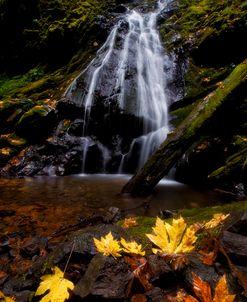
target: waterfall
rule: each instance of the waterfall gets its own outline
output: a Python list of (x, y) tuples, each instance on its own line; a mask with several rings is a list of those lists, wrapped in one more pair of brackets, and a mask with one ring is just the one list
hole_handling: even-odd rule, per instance
[[(108, 163), (112, 165), (114, 172), (122, 173), (140, 169), (154, 150), (165, 140), (169, 131), (168, 118), (168, 106), (169, 100), (167, 91), (165, 66), (171, 66), (172, 62), (166, 54), (162, 45), (157, 27), (157, 17), (169, 2), (165, 1), (158, 1), (158, 7), (154, 12), (142, 14), (135, 10), (129, 11), (126, 15), (112, 30), (107, 40), (97, 53), (95, 58), (88, 66), (72, 83), (66, 91), (65, 96), (83, 108), (83, 154), (82, 172), (87, 172), (87, 160), (90, 147), (97, 144), (102, 163), (100, 172), (106, 172)], [(136, 167), (130, 169), (131, 163)], [(111, 138), (106, 138), (111, 133)], [(98, 127), (94, 125), (101, 123)], [(130, 138), (127, 135), (131, 132)], [(115, 114), (115, 118), (110, 117)]]

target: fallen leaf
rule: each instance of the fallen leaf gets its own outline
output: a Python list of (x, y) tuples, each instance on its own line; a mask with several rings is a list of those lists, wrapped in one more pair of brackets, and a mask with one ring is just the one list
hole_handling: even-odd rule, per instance
[(212, 302), (212, 298), (210, 285), (205, 281), (204, 281), (198, 276), (194, 273), (192, 273), (193, 285), (193, 290), (196, 295), (200, 300), (200, 301), (205, 302)]
[(147, 261), (145, 257), (137, 256), (134, 257), (124, 256), (124, 259), (126, 263), (130, 265), (131, 270), (133, 271), (138, 267), (143, 264)]
[(213, 237), (207, 237), (202, 243), (203, 249), (199, 251), (201, 261), (205, 264), (210, 266), (214, 265), (215, 261), (215, 260), (217, 257), (219, 249), (219, 242), (217, 238)]
[(0, 293), (0, 301), (5, 302), (13, 302), (16, 300), (14, 298), (6, 296), (4, 294), (1, 290)]
[(217, 227), (220, 223), (221, 225), (223, 221), (224, 222), (227, 217), (228, 219), (229, 214), (225, 214), (227, 215), (220, 213), (216, 213), (218, 214), (214, 214), (213, 218), (204, 225), (205, 229), (209, 229)]
[(244, 276), (242, 272), (233, 264), (231, 260), (227, 254), (225, 250), (221, 245), (219, 248), (219, 249), (221, 252), (225, 257), (228, 263), (228, 264), (233, 276), (237, 278), (240, 285), (244, 288), (244, 292), (242, 293), (246, 298), (247, 296), (247, 281), (246, 276)]
[(119, 257), (121, 257), (121, 254), (118, 252), (121, 252), (122, 249), (121, 248), (118, 241), (114, 239), (111, 233), (110, 231), (105, 237), (101, 237), (100, 241), (95, 238), (93, 238), (95, 246), (96, 246), (98, 252), (99, 252), (106, 256), (113, 256), (114, 258)]
[(138, 279), (140, 283), (143, 287), (145, 291), (148, 291), (152, 289), (153, 287), (153, 285), (149, 282), (151, 278), (152, 274), (152, 273), (150, 270), (150, 268), (148, 262), (145, 262), (145, 263), (141, 265), (136, 269), (133, 272), (134, 277)]
[(64, 274), (58, 267), (54, 267), (54, 274), (46, 275), (42, 277), (41, 278), (42, 281), (39, 286), (35, 294), (35, 296), (43, 295), (44, 294), (49, 290), (49, 292), (39, 301), (42, 302), (62, 302), (69, 298), (69, 294), (68, 289), (73, 290), (74, 288), (74, 284), (70, 281), (64, 278)]
[(192, 251), (194, 248), (194, 244), (197, 238), (195, 234), (197, 230), (197, 228), (193, 226), (187, 227), (187, 225), (182, 217), (178, 219), (173, 219), (171, 224), (167, 223), (163, 221), (157, 217), (156, 224), (153, 228), (154, 234), (146, 234), (150, 241), (152, 241), (155, 245), (159, 247), (159, 249), (152, 249), (153, 253), (158, 253), (156, 252), (165, 253), (184, 253)]
[(129, 217), (131, 218), (125, 218), (123, 223), (122, 226), (124, 228), (129, 228), (135, 226), (139, 225), (138, 224), (135, 218), (133, 217)]
[(137, 294), (133, 296), (132, 295), (131, 302), (147, 302), (148, 301), (146, 296), (142, 294)]
[(178, 291), (176, 296), (174, 297), (175, 296), (168, 295), (168, 301), (171, 302), (200, 302), (197, 299), (192, 296), (188, 294), (182, 289)]
[(163, 254), (162, 257), (166, 260), (173, 269), (173, 270), (178, 271), (184, 268), (188, 263), (188, 259), (186, 255), (187, 254)]
[(215, 289), (215, 293), (214, 297), (213, 302), (233, 302), (235, 298), (235, 295), (233, 295), (229, 294), (226, 277), (227, 276), (223, 275), (218, 282)]
[(138, 243), (134, 241), (128, 242), (124, 239), (122, 237), (120, 241), (123, 248), (122, 250), (127, 253), (139, 255), (143, 256), (145, 255), (145, 251), (142, 251), (142, 244), (138, 245)]
[[(192, 273), (193, 285), (193, 290), (195, 294), (200, 300), (202, 302), (233, 302), (235, 298), (235, 295), (231, 295), (228, 290), (226, 276), (224, 275), (220, 278), (216, 286), (215, 291), (214, 298), (212, 298), (211, 289), (209, 284), (205, 281), (204, 281), (198, 276), (194, 273)], [(189, 302), (191, 301), (189, 300), (183, 300)]]

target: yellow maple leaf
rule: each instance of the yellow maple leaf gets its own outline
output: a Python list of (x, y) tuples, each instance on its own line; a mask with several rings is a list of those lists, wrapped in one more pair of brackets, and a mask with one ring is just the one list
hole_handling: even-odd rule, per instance
[(74, 284), (70, 281), (64, 278), (64, 274), (58, 267), (54, 267), (54, 274), (52, 274), (46, 275), (41, 277), (42, 282), (40, 284), (35, 294), (35, 296), (43, 295), (44, 294), (49, 290), (49, 292), (39, 301), (42, 302), (62, 302), (69, 298), (69, 294), (68, 289), (74, 290)]
[(144, 256), (145, 255), (145, 251), (142, 251), (142, 244), (138, 245), (138, 243), (134, 241), (128, 242), (124, 239), (122, 237), (120, 242), (123, 247), (123, 249), (122, 250), (127, 253), (130, 253)]
[(228, 219), (229, 214), (223, 215), (225, 214), (219, 213), (218, 214), (214, 214), (213, 218), (204, 225), (204, 226), (206, 229), (210, 229), (215, 227), (222, 223), (227, 217)]
[(146, 234), (150, 241), (152, 241), (155, 245), (159, 247), (159, 249), (152, 249), (155, 254), (158, 252), (165, 253), (182, 253), (189, 252), (194, 249), (193, 245), (197, 238), (195, 234), (197, 230), (194, 226), (187, 227), (187, 225), (182, 217), (172, 220), (172, 224), (165, 223), (157, 216), (155, 228), (154, 226), (153, 229), (154, 234)]
[(112, 255), (114, 258), (119, 257), (121, 256), (119, 252), (121, 251), (121, 248), (118, 241), (114, 239), (110, 231), (105, 237), (101, 237), (101, 239), (99, 240), (95, 238), (93, 238), (97, 251), (101, 253), (106, 256), (108, 256)]
[(215, 293), (214, 297), (213, 302), (233, 302), (235, 298), (235, 295), (233, 295), (229, 294), (226, 277), (227, 276), (223, 275), (218, 282), (215, 289)]
[(0, 293), (0, 301), (5, 302), (15, 302), (15, 299), (11, 297), (5, 296), (3, 292), (1, 290)]

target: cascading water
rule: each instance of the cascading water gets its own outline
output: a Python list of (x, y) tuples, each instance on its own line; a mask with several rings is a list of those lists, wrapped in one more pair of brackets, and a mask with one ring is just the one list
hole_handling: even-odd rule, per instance
[(150, 13), (142, 14), (134, 10), (128, 12), (126, 16), (114, 27), (105, 43), (97, 53), (96, 57), (82, 73), (75, 79), (67, 90), (65, 96), (84, 109), (82, 136), (83, 159), (82, 172), (88, 172), (87, 165), (90, 150), (94, 150), (93, 158), (101, 157), (99, 172), (133, 172), (141, 167), (152, 153), (165, 139), (169, 130), (168, 121), (168, 105), (169, 101), (166, 84), (167, 73), (165, 71), (172, 63), (164, 52), (157, 28), (157, 18), (160, 13), (167, 6), (167, 1), (159, 1), (157, 11)]

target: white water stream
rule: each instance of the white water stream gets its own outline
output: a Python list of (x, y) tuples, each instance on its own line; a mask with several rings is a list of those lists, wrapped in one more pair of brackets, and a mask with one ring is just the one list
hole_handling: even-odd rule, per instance
[[(143, 134), (133, 139), (127, 151), (121, 151), (121, 139), (119, 142), (118, 151), (121, 156), (118, 169), (119, 174), (123, 172), (125, 164), (131, 156), (134, 149), (138, 146), (139, 150), (138, 163), (138, 168), (141, 168), (151, 154), (166, 138), (169, 131), (168, 118), (168, 101), (166, 82), (165, 66), (173, 64), (165, 54), (159, 35), (157, 28), (157, 18), (160, 12), (167, 6), (168, 2), (159, 0), (158, 7), (154, 12), (142, 14), (134, 10), (128, 12), (124, 18), (114, 27), (105, 43), (97, 53), (96, 57), (82, 73), (78, 77), (84, 76), (87, 80), (87, 90), (75, 94), (77, 79), (75, 79), (66, 92), (66, 96), (74, 99), (77, 103), (81, 103), (85, 107), (83, 134), (83, 172), (85, 172), (85, 163), (87, 159), (87, 152), (92, 140), (88, 133), (88, 125), (95, 96), (98, 86), (104, 82), (107, 87), (106, 70), (111, 74), (111, 84), (114, 84), (113, 90), (120, 108), (124, 112), (132, 114), (143, 119)], [(107, 162), (111, 157), (110, 152), (102, 143), (99, 143), (103, 159), (103, 166), (106, 166)], [(129, 87), (128, 76), (134, 69), (135, 73), (135, 84), (132, 83), (132, 91)], [(118, 40), (123, 24), (127, 24), (122, 43), (120, 46)], [(116, 62), (113, 69), (112, 61)]]

